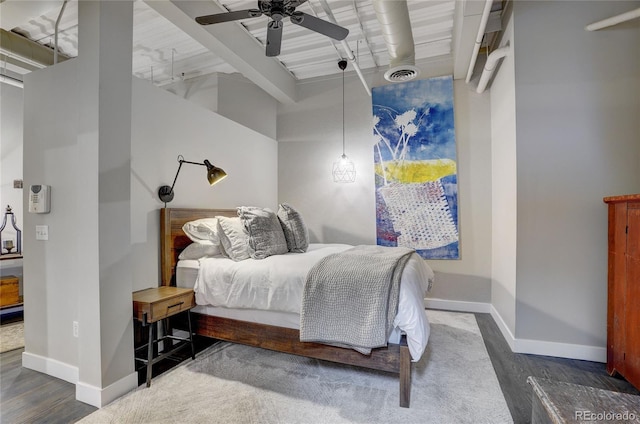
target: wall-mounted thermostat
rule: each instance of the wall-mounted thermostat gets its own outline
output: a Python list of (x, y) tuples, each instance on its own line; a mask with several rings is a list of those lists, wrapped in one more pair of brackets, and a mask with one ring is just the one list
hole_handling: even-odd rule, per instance
[(46, 185), (31, 185), (29, 193), (29, 213), (50, 213), (50, 186)]

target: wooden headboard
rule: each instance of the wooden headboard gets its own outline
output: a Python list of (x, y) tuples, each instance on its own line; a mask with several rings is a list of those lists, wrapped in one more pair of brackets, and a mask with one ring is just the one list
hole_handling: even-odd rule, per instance
[(204, 209), (182, 208), (162, 208), (160, 211), (160, 238), (161, 280), (162, 286), (175, 286), (176, 282), (176, 267), (180, 252), (192, 242), (185, 234), (182, 230), (183, 225), (187, 222), (198, 219), (205, 218), (210, 218), (216, 216), (224, 216), (237, 217), (237, 209)]

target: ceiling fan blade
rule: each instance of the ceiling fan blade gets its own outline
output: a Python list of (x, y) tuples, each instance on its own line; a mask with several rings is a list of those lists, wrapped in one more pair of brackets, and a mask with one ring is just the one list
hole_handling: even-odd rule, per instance
[(270, 57), (274, 57), (280, 55), (282, 37), (283, 27), (283, 21), (277, 21), (273, 20), (268, 23), (267, 37), (266, 50), (266, 56)]
[(261, 16), (262, 12), (256, 9), (249, 9), (247, 10), (243, 10), (209, 15), (201, 16), (195, 18), (196, 22), (201, 25), (206, 25), (226, 22), (249, 18)]
[(296, 24), (327, 36), (336, 40), (340, 41), (346, 38), (349, 32), (349, 30), (340, 26), (305, 13), (301, 12), (296, 12), (292, 14), (290, 19), (292, 23)]

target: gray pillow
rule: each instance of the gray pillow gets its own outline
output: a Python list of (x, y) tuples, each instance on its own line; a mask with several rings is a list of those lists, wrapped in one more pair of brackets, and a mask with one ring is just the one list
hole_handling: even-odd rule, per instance
[(229, 217), (217, 216), (218, 234), (223, 249), (221, 249), (224, 255), (235, 261), (240, 261), (250, 258), (248, 246), (248, 235), (245, 231), (243, 224), (240, 218), (236, 217)]
[(267, 208), (251, 207), (242, 206), (237, 208), (238, 214), (243, 223), (245, 229), (248, 234), (249, 255), (255, 259), (263, 259), (269, 256), (274, 255), (283, 254), (288, 252), (287, 243), (281, 226), (275, 213), (271, 210)]
[(307, 250), (309, 243), (308, 231), (300, 213), (286, 203), (283, 203), (279, 205), (277, 216), (280, 222), (286, 239), (288, 251), (293, 252), (301, 253)]

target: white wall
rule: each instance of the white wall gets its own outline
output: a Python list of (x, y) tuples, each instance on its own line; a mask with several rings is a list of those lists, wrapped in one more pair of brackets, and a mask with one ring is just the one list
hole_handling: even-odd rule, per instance
[(490, 87), (491, 110), (492, 202), (492, 269), (491, 302), (505, 324), (512, 337), (515, 333), (516, 292), (517, 218), (516, 136), (515, 81), (514, 55), (520, 52), (514, 52), (513, 27), (513, 19), (507, 19), (500, 46), (510, 43), (512, 50), (501, 62)]
[[(294, 105), (280, 105), (278, 116), (279, 163), (278, 196), (280, 202), (289, 202), (301, 211), (309, 228), (312, 242), (341, 242), (353, 244), (376, 244), (375, 188), (373, 166), (372, 108), (371, 101), (357, 76), (352, 72), (345, 75), (345, 153), (356, 163), (357, 181), (351, 184), (337, 184), (332, 181), (332, 163), (342, 154), (342, 87), (341, 77), (301, 84), (298, 88), (299, 102)], [(478, 95), (461, 81), (454, 81), (455, 120), (458, 155), (459, 212), (461, 259), (449, 261), (427, 261), (437, 273), (437, 280), (430, 297), (451, 300), (488, 303), (490, 299), (491, 245), (491, 186), (489, 108), (488, 95)], [(381, 81), (380, 75), (368, 75), (369, 80)], [(428, 71), (421, 76), (427, 78)]]
[[(23, 223), (22, 189), (13, 189), (13, 181), (22, 179), (22, 164), (23, 150), (22, 146), (23, 130), (22, 124), (23, 118), (23, 89), (7, 84), (0, 84), (0, 207), (0, 211), (3, 216), (7, 205), (10, 205), (16, 217), (18, 226), (20, 229)], [(3, 238), (6, 232), (15, 240), (15, 233), (9, 223), (3, 232)]]
[[(46, 184), (51, 186), (51, 212), (47, 214), (25, 214), (24, 243), (24, 282), (25, 352), (51, 359), (74, 366), (78, 364), (78, 339), (72, 337), (72, 321), (77, 320), (78, 312), (77, 298), (73, 295), (83, 280), (75, 263), (79, 239), (88, 237), (82, 226), (77, 228), (75, 218), (82, 208), (76, 189), (85, 177), (79, 172), (77, 164), (80, 159), (77, 145), (78, 121), (76, 60), (72, 60), (25, 75), (24, 102), (24, 186), (28, 187), (33, 184)], [(49, 241), (39, 241), (35, 239), (35, 225), (49, 225)], [(23, 199), (26, 210), (27, 195)]]
[(350, 242), (356, 244), (375, 244), (375, 210), (373, 184), (371, 112), (371, 100), (357, 78), (351, 75), (345, 77), (345, 152), (355, 164), (357, 175), (355, 184), (335, 184), (332, 178), (332, 164), (342, 155), (342, 77), (302, 84), (298, 88), (298, 103), (291, 105), (280, 105), (278, 111), (279, 167), (278, 171), (279, 201), (290, 203), (302, 213), (309, 230), (311, 242)]
[[(77, 298), (76, 294), (81, 291), (86, 278), (79, 270), (74, 252), (80, 247), (79, 241), (97, 230), (78, 226), (75, 218), (89, 213), (81, 201), (84, 184), (97, 177), (80, 173), (86, 147), (78, 136), (78, 60), (72, 60), (28, 74), (25, 86), (25, 129), (24, 140), (25, 184), (46, 183), (52, 186), (51, 213), (42, 215), (29, 214), (24, 233), (25, 245), (29, 252), (25, 259), (25, 339), (27, 356), (37, 360), (26, 365), (41, 367), (37, 370), (77, 383), (80, 345), (91, 338), (80, 329), (80, 339), (72, 337), (72, 321), (78, 319), (79, 304), (95, 304), (97, 299)], [(199, 161), (208, 158), (227, 171), (229, 177), (212, 188), (206, 183), (204, 167), (184, 164), (175, 188), (175, 197), (170, 207), (228, 208), (243, 204), (254, 204), (277, 208), (277, 146), (276, 141), (140, 80), (133, 79), (131, 146), (131, 254), (133, 290), (159, 285), (159, 209), (164, 206), (157, 197), (157, 187), (172, 182), (178, 167), (176, 156), (181, 153), (187, 160)], [(35, 241), (35, 225), (49, 225), (49, 241)], [(117, 339), (102, 340), (116, 345), (134, 335), (125, 331)], [(103, 287), (103, 295), (109, 296), (108, 287)]]
[(220, 73), (218, 77), (218, 113), (246, 127), (272, 138), (276, 140), (277, 111), (278, 101), (240, 74), (228, 74)]
[(522, 1), (514, 3), (515, 79), (517, 134), (517, 271), (516, 338), (597, 347), (603, 354), (606, 338), (607, 283), (607, 209), (602, 197), (640, 192), (640, 101), (640, 25), (638, 20), (597, 32), (584, 31), (584, 25), (640, 7), (640, 2), (581, 1), (555, 2)]
[(177, 81), (162, 88), (183, 98), (228, 118), (246, 127), (254, 130), (270, 138), (276, 139), (276, 125), (277, 101), (242, 75), (237, 73), (232, 74), (218, 73), (181, 81)]
[(146, 81), (134, 79), (133, 89), (131, 170), (132, 196), (133, 285), (135, 290), (157, 285), (160, 280), (159, 267), (159, 209), (164, 206), (157, 196), (158, 187), (171, 184), (178, 168), (177, 156), (182, 154), (187, 161), (201, 162), (206, 159), (227, 171), (228, 177), (211, 188), (206, 180), (206, 167), (187, 164), (183, 165), (174, 189), (175, 195), (168, 207), (233, 208), (240, 205), (253, 205), (269, 207), (277, 211), (277, 142), (226, 118), (154, 86)]
[[(22, 143), (23, 133), (23, 89), (7, 84), (0, 84), (0, 223), (9, 204), (16, 219), (16, 225), (20, 230), (24, 230), (23, 209), (23, 189), (13, 187), (14, 180), (23, 180), (23, 147)], [(0, 275), (14, 275), (18, 277), (20, 282), (20, 294), (23, 294), (22, 277), (22, 260), (5, 260), (0, 263)], [(8, 218), (6, 226), (2, 233), (3, 240), (12, 239), (16, 245), (17, 234)]]

